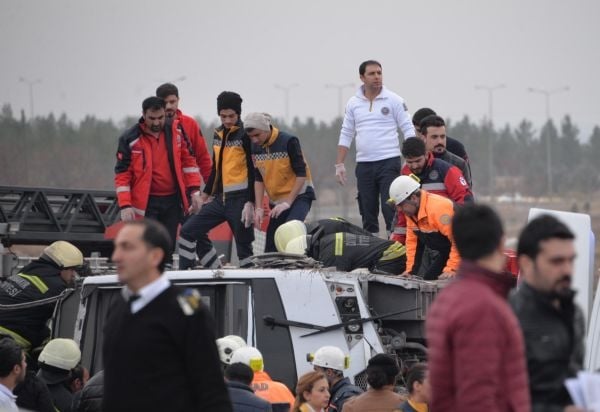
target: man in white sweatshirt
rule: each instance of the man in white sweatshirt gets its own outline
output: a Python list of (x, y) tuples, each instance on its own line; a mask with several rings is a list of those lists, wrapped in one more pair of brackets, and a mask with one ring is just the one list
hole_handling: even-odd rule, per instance
[(415, 137), (416, 133), (404, 99), (383, 86), (382, 65), (378, 62), (371, 59), (362, 63), (359, 68), (360, 79), (364, 83), (347, 103), (339, 140), (335, 168), (337, 181), (344, 186), (347, 180), (344, 162), (352, 141), (356, 135), (356, 159), (357, 163), (355, 172), (358, 189), (358, 203), (364, 229), (377, 236), (379, 232), (378, 216), (380, 202), (388, 233), (390, 232), (395, 210), (385, 202), (389, 199), (389, 185), (400, 173), (401, 165), (398, 129), (402, 131), (405, 138)]

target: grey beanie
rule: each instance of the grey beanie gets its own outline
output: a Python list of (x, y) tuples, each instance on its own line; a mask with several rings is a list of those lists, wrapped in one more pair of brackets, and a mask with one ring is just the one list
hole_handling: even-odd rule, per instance
[(271, 121), (271, 116), (266, 113), (259, 113), (255, 112), (247, 115), (244, 120), (244, 125), (245, 129), (257, 129), (265, 131), (270, 131)]

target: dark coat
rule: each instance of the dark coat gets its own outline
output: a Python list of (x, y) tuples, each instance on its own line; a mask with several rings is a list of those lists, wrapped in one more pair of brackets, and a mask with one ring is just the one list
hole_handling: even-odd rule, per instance
[(233, 412), (268, 412), (272, 411), (271, 404), (265, 400), (256, 396), (250, 386), (244, 384), (239, 382), (229, 381), (227, 385), (231, 402), (233, 407)]
[(104, 372), (100, 371), (91, 378), (86, 384), (82, 390), (80, 396), (74, 402), (72, 409), (75, 412), (102, 412), (102, 401), (104, 390)]

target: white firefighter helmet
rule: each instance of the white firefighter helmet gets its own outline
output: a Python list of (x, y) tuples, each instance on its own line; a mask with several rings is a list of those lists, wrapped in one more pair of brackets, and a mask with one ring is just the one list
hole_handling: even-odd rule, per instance
[(307, 234), (306, 226), (303, 221), (297, 220), (292, 220), (285, 223), (278, 227), (275, 233), (274, 238), (276, 248), (278, 252), (286, 252), (286, 247), (289, 241), (297, 237), (302, 236)]
[(349, 359), (340, 348), (333, 346), (323, 346), (316, 351), (312, 360), (312, 366), (318, 366), (324, 368), (328, 368), (333, 369), (338, 371), (342, 371), (349, 367)]
[(38, 361), (40, 363), (64, 370), (69, 371), (75, 367), (81, 361), (81, 352), (76, 342), (73, 339), (57, 338), (49, 341), (45, 346), (39, 356)]
[(263, 357), (261, 353), (258, 349), (254, 347), (247, 346), (236, 349), (233, 354), (230, 361), (231, 364), (238, 363), (242, 363), (248, 365), (254, 372), (263, 371), (264, 369), (264, 364)]
[(413, 178), (407, 175), (403, 175), (396, 178), (391, 184), (389, 189), (390, 201), (393, 201), (396, 206), (405, 200), (413, 193), (420, 188), (420, 183)]
[(218, 339), (217, 338), (216, 342), (221, 362), (225, 364), (230, 364), (233, 353), (238, 349), (247, 345), (244, 339), (238, 336), (234, 335), (229, 335)]
[(74, 268), (83, 265), (83, 254), (79, 249), (72, 244), (66, 241), (56, 241), (44, 249), (43, 254), (55, 263), (62, 269), (67, 268)]
[(290, 240), (287, 244), (285, 249), (285, 253), (304, 255), (306, 254), (306, 250), (308, 246), (308, 239), (311, 237), (308, 235), (302, 235)]

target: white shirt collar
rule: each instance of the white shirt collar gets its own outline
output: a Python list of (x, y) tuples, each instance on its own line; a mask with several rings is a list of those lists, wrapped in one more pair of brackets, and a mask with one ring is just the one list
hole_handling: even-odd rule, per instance
[(17, 396), (13, 394), (13, 393), (9, 388), (4, 385), (0, 383), (0, 392), (10, 399), (16, 402)]
[[(163, 275), (161, 275), (157, 279), (141, 288), (137, 293), (140, 297), (131, 304), (131, 312), (136, 313), (139, 311), (154, 299), (170, 286), (169, 280)], [(125, 286), (122, 290), (122, 295), (125, 300), (128, 301), (130, 297), (135, 293)]]

